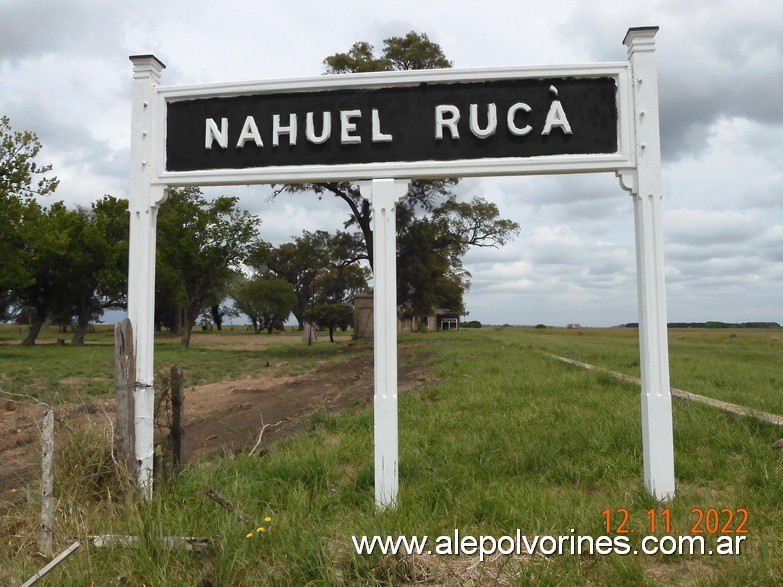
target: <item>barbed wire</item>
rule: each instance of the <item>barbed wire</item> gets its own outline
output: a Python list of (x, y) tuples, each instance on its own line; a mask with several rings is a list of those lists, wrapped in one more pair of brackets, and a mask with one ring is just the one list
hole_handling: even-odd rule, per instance
[[(36, 405), (51, 409), (50, 405), (30, 395), (8, 392), (4, 390), (0, 389), (0, 396), (4, 396), (12, 399), (5, 400), (22, 405)], [(12, 398), (23, 398), (30, 401), (22, 401)]]

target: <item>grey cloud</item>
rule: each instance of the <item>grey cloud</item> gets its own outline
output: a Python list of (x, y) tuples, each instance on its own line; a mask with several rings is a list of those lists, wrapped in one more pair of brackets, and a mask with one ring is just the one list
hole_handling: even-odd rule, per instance
[(676, 209), (665, 212), (666, 241), (672, 243), (701, 246), (718, 245), (730, 243), (744, 243), (759, 233), (759, 222), (751, 218), (747, 215), (736, 211), (699, 210), (692, 209)]
[(719, 244), (711, 243), (705, 246), (695, 246), (692, 244), (682, 244), (674, 243), (665, 246), (665, 255), (667, 262), (675, 263), (678, 262), (704, 262), (714, 259), (724, 259), (744, 255), (752, 251), (752, 247), (748, 244), (740, 246), (735, 244)]
[(662, 26), (656, 38), (660, 101), (662, 148), (664, 159), (675, 160), (704, 147), (709, 128), (719, 119), (740, 116), (766, 124), (783, 125), (783, 46), (780, 33), (783, 23), (780, 12), (768, 3), (749, 0), (742, 9), (731, 2), (715, 2), (707, 12), (700, 3), (678, 3), (676, 11), (664, 4), (657, 8), (650, 3), (648, 13), (655, 16), (654, 22), (646, 21), (646, 15), (631, 5), (604, 7), (591, 3), (578, 6), (564, 28), (583, 43), (594, 60), (617, 60), (625, 54), (617, 47), (626, 27), (653, 24)]
[[(757, 251), (760, 257), (765, 261), (775, 263), (779, 263), (783, 262), (783, 225), (780, 224), (769, 228), (758, 240)], [(778, 265), (777, 270), (779, 274), (783, 274), (783, 265)]]
[(3, 16), (0, 20), (0, 57), (16, 62), (25, 58), (35, 57), (51, 52), (87, 50), (98, 56), (121, 35), (130, 5), (99, 0), (65, 0), (43, 3), (27, 0), (5, 0), (3, 4)]

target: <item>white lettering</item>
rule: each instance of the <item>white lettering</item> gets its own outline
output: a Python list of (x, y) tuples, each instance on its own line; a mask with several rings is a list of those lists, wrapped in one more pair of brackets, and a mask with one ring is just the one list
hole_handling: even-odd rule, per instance
[(272, 143), (275, 147), (279, 146), (279, 136), (286, 133), (289, 137), (289, 145), (292, 146), (296, 145), (297, 137), (297, 114), (289, 114), (289, 124), (286, 126), (281, 126), (279, 114), (273, 114)]
[(328, 140), (331, 134), (331, 112), (323, 112), (322, 117), (322, 131), (320, 135), (315, 135), (314, 120), (314, 112), (307, 112), (306, 117), (306, 137), (309, 142), (316, 144), (320, 144)]
[(532, 131), (532, 128), (529, 124), (524, 127), (520, 128), (516, 126), (515, 119), (517, 112), (521, 110), (527, 113), (531, 111), (530, 106), (522, 102), (518, 102), (510, 107), (507, 114), (507, 127), (512, 134), (516, 136), (522, 136), (526, 135)]
[(475, 537), (470, 535), (462, 536), (460, 543), (460, 547), (458, 553), (469, 555), (474, 555), (477, 551), (478, 547), (478, 543)]
[(228, 118), (221, 118), (221, 126), (218, 130), (217, 124), (213, 118), (206, 119), (205, 144), (205, 149), (211, 149), (212, 147), (213, 141), (217, 141), (219, 146), (225, 149), (228, 145)]
[(546, 119), (544, 128), (541, 134), (544, 135), (549, 135), (553, 127), (554, 128), (561, 128), (564, 134), (568, 135), (573, 134), (560, 100), (554, 100), (550, 106)]
[(716, 553), (719, 555), (739, 555), (741, 548), (741, 542), (745, 540), (748, 536), (743, 536), (737, 535), (733, 537), (729, 535), (722, 535), (717, 538), (716, 545)]
[(388, 134), (382, 133), (380, 126), (380, 120), (379, 113), (377, 109), (372, 109), (372, 142), (392, 142), (392, 135)]
[(348, 111), (340, 111), (341, 125), (341, 144), (356, 144), (361, 143), (361, 136), (349, 134), (356, 130), (356, 123), (351, 121), (352, 119), (361, 118), (361, 110), (350, 110)]
[(457, 124), (460, 118), (460, 113), (457, 107), (453, 105), (438, 105), (435, 109), (435, 139), (440, 140), (444, 139), (443, 130), (445, 126), (450, 130), (452, 139), (459, 139), (459, 134)]
[(257, 147), (263, 147), (263, 143), (257, 126), (253, 116), (247, 116), (243, 125), (237, 144), (237, 148), (242, 148), (248, 140), (252, 139)]
[(435, 554), (440, 555), (450, 555), (454, 554), (452, 548), (452, 542), (450, 536), (445, 535), (441, 535), (436, 539), (436, 543)]
[(470, 112), (469, 121), (471, 132), (477, 137), (483, 139), (492, 135), (496, 132), (497, 124), (497, 111), (496, 106), (493, 102), (487, 105), (487, 126), (483, 129), (479, 127), (478, 118), (478, 104), (470, 104)]
[[(539, 550), (542, 554), (547, 555), (552, 555), (557, 549), (557, 542), (554, 536), (545, 535), (541, 537), (539, 544)], [(545, 542), (549, 543), (551, 546), (545, 546)]]

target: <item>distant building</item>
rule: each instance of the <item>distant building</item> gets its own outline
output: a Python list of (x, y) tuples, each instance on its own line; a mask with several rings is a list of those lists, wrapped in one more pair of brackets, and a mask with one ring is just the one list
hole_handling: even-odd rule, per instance
[[(424, 330), (430, 331), (445, 330), (458, 330), (462, 314), (446, 309), (437, 309), (422, 322), (420, 318), (398, 319), (398, 332), (412, 332)], [(373, 294), (357, 294), (354, 298), (354, 313), (353, 318), (354, 338), (373, 338), (374, 334), (373, 315)]]

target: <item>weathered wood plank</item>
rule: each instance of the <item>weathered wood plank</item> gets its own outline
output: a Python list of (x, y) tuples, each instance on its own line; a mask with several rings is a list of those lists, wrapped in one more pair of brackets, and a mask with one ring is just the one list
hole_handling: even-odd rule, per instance
[(40, 552), (47, 558), (51, 557), (52, 553), (53, 517), (53, 476), (54, 454), (54, 410), (48, 409), (44, 414), (43, 420), (42, 465), (42, 479), (41, 494), (42, 498), (41, 515), (41, 524), (39, 542)]
[(115, 429), (115, 444), (119, 457), (120, 462), (124, 463), (130, 477), (135, 479), (137, 474), (135, 447), (135, 403), (134, 399), (135, 381), (135, 357), (133, 345), (133, 330), (130, 320), (126, 318), (115, 325), (115, 391), (117, 422)]

